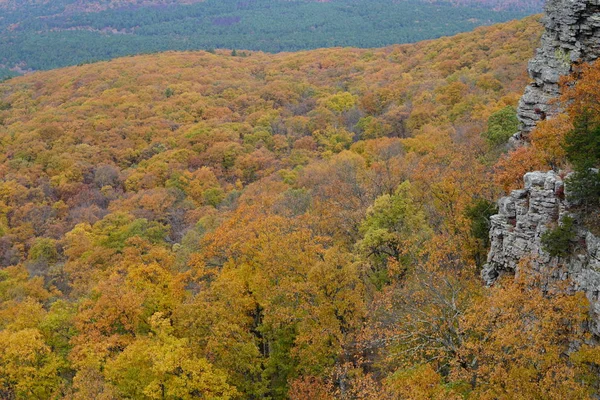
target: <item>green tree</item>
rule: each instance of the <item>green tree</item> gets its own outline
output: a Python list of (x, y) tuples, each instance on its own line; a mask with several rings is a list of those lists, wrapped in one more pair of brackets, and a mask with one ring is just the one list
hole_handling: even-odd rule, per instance
[(477, 242), (474, 255), (475, 260), (478, 266), (481, 266), (485, 261), (490, 242), (489, 238), (490, 222), (490, 217), (498, 212), (496, 204), (485, 199), (480, 198), (475, 200), (465, 209), (465, 215), (470, 221), (470, 225), (471, 233)]
[(573, 242), (576, 237), (576, 233), (574, 229), (574, 219), (568, 215), (562, 218), (561, 223), (554, 229), (544, 232), (541, 238), (543, 249), (552, 256), (565, 257), (571, 253), (573, 246)]
[(391, 261), (400, 268), (396, 273), (402, 276), (410, 265), (416, 261), (421, 248), (421, 244), (431, 235), (431, 231), (426, 221), (425, 216), (411, 196), (411, 184), (405, 180), (392, 195), (383, 195), (376, 199), (374, 205), (368, 210), (367, 215), (361, 226), (362, 238), (357, 244), (357, 248), (371, 263), (373, 268), (372, 281), (379, 287), (390, 279), (389, 265)]
[(341, 93), (337, 93), (329, 97), (325, 101), (325, 106), (332, 111), (339, 114), (347, 111), (351, 109), (356, 105), (357, 101), (357, 97), (348, 92), (343, 92)]
[(488, 129), (483, 135), (491, 146), (497, 146), (506, 143), (511, 136), (518, 131), (519, 123), (516, 113), (516, 111), (512, 106), (508, 106), (503, 109), (491, 115), (488, 120)]
[(594, 123), (595, 117), (590, 111), (586, 111), (576, 118), (574, 124), (574, 129), (566, 135), (565, 139), (566, 147), (566, 154), (567, 158), (574, 166), (574, 174), (567, 179), (568, 198), (578, 203), (586, 209), (594, 207), (600, 206), (600, 174), (596, 168), (600, 162), (600, 124)]

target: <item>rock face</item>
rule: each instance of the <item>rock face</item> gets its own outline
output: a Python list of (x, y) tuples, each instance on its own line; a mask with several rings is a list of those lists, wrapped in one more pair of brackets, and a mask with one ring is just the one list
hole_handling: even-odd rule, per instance
[(535, 126), (538, 121), (547, 117), (555, 115), (559, 110), (557, 105), (552, 104), (559, 94), (559, 80), (561, 76), (569, 74), (574, 63), (595, 61), (600, 55), (600, 0), (548, 0), (543, 21), (545, 32), (535, 56), (529, 63), (529, 74), (533, 81), (526, 89), (518, 108), (518, 116), (521, 126), (521, 132), (516, 135), (515, 140), (523, 139)]
[(550, 292), (556, 289), (559, 282), (569, 282), (569, 289), (575, 291), (581, 290), (585, 292), (592, 305), (594, 323), (591, 329), (596, 334), (600, 334), (600, 239), (577, 225), (577, 239), (573, 242), (574, 252), (568, 257), (553, 257), (544, 251), (541, 241), (542, 234), (560, 222), (567, 215), (574, 216), (569, 213), (569, 205), (565, 198), (565, 185), (559, 176), (552, 171), (547, 173), (537, 172), (528, 173), (524, 176), (525, 186), (524, 190), (516, 190), (499, 201), (499, 213), (491, 217), (491, 229), (490, 233), (491, 245), (487, 264), (483, 267), (482, 276), (485, 282), (490, 285), (503, 274), (513, 274), (517, 276), (522, 273), (532, 274), (544, 291)]

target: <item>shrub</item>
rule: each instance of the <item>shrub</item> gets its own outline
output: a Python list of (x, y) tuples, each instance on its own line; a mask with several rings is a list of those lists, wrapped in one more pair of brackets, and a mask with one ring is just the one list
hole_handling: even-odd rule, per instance
[(577, 170), (567, 178), (566, 183), (568, 190), (568, 200), (580, 206), (587, 210), (591, 207), (596, 207), (600, 206), (600, 175), (597, 169), (588, 168), (587, 169)]
[(576, 237), (576, 233), (574, 227), (574, 218), (566, 216), (562, 219), (562, 223), (558, 225), (555, 229), (549, 230), (543, 234), (541, 240), (544, 251), (545, 251), (554, 257), (566, 257), (572, 252), (572, 243)]

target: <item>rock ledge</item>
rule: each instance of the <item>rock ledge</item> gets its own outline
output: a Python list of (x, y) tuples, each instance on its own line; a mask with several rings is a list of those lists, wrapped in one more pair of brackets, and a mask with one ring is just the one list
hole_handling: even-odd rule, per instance
[[(566, 281), (571, 283), (569, 290), (585, 292), (592, 306), (592, 312), (595, 322), (592, 329), (596, 334), (600, 333), (600, 239), (576, 223), (577, 237), (574, 243), (575, 252), (567, 257), (553, 257), (542, 249), (541, 238), (543, 233), (560, 222), (568, 214), (576, 219), (576, 215), (569, 213), (570, 204), (564, 199), (565, 188), (563, 180), (553, 171), (545, 172), (528, 172), (524, 177), (524, 190), (514, 190), (510, 195), (499, 200), (499, 213), (491, 217), (491, 227), (490, 234), (491, 246), (487, 262), (482, 271), (482, 278), (490, 286), (502, 275), (509, 274), (518, 276), (522, 273), (533, 274), (544, 291), (551, 292), (557, 287), (557, 283)], [(523, 263), (528, 261), (527, 270), (522, 272)]]
[(526, 89), (519, 103), (518, 112), (521, 132), (516, 135), (515, 140), (522, 140), (535, 126), (538, 121), (556, 115), (561, 109), (554, 103), (560, 92), (559, 85), (560, 77), (569, 74), (574, 63), (595, 61), (600, 55), (600, 0), (548, 0), (545, 9), (545, 15), (543, 19), (545, 30), (535, 56), (529, 63), (528, 72), (533, 81)]

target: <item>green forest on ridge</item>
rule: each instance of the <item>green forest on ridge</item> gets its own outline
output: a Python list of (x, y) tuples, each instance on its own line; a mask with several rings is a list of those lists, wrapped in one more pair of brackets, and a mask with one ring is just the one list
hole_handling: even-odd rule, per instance
[(225, 1), (220, 0), (194, 1), (181, 3), (148, 1), (94, 2), (76, 2), (72, 0), (0, 2), (0, 78), (12, 76), (21, 71), (49, 69), (109, 59), (122, 56), (171, 50), (206, 50), (218, 48), (252, 50), (271, 52), (292, 51), (325, 47), (377, 47), (436, 38), (471, 30), (476, 27), (523, 17), (542, 10), (539, 1), (517, 3), (497, 10), (483, 4), (453, 4), (449, 2), (374, 0), (337, 0), (322, 2), (306, 0), (284, 1), (279, 0)]

